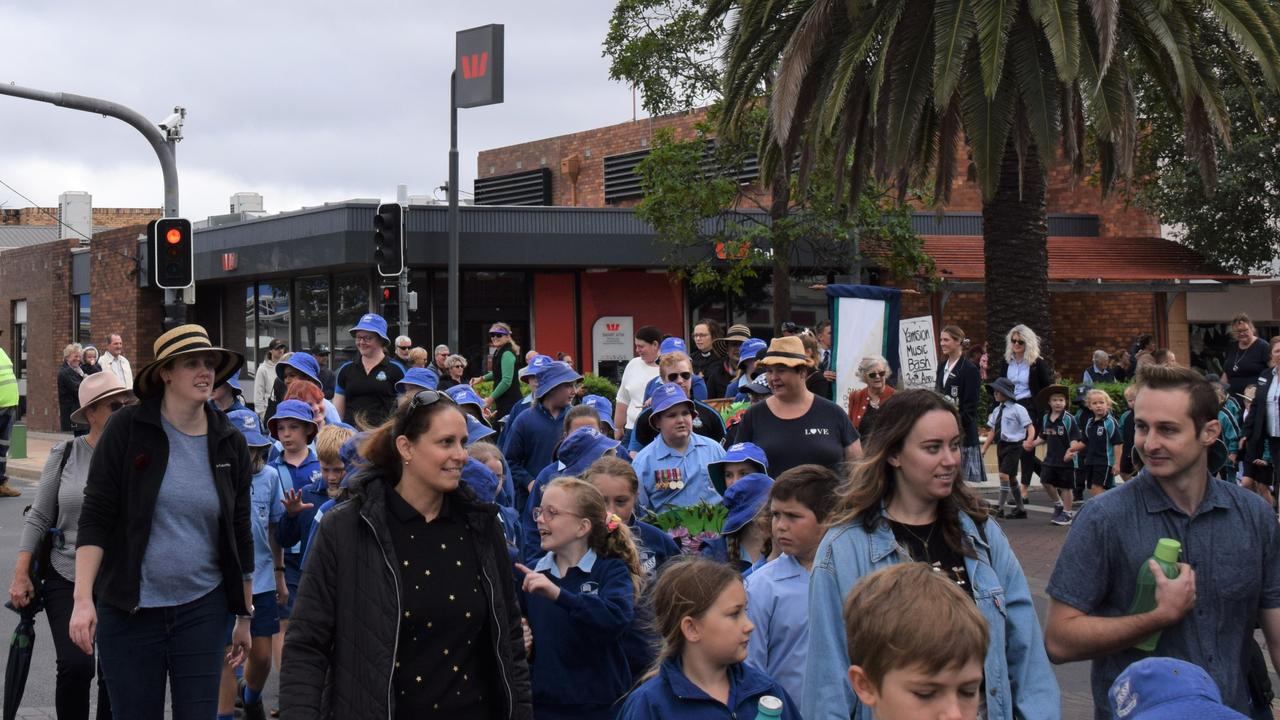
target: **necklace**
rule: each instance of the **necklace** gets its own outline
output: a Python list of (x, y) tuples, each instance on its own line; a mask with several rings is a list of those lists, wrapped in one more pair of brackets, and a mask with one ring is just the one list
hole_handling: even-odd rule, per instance
[(905, 531), (922, 545), (927, 555), (929, 542), (937, 526), (937, 521), (931, 522), (929, 530), (923, 539), (917, 533), (912, 530), (910, 526), (890, 516), (886, 513), (890, 520)]

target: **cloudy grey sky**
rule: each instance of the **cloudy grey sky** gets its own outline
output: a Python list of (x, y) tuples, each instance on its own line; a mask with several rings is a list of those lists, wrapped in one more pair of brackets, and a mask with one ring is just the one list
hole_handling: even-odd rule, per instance
[[(182, 214), (195, 219), (226, 212), (229, 195), (242, 190), (262, 193), (269, 213), (355, 197), (394, 198), (396, 183), (407, 183), (412, 194), (428, 194), (447, 179), (448, 91), (455, 31), (494, 22), (506, 25), (506, 77), (505, 104), (459, 111), (461, 189), (471, 191), (478, 150), (629, 120), (633, 111), (630, 88), (609, 80), (601, 48), (612, 4), (609, 0), (552, 1), (476, 0), (396, 0), (374, 3), (327, 0), (285, 0), (265, 2), (44, 2), (0, 0), (0, 82), (100, 97), (120, 102), (158, 121), (180, 104), (189, 110), (184, 139), (178, 146)], [(64, 189), (90, 191), (97, 207), (159, 207), (162, 203), (162, 182), (154, 152), (138, 132), (121, 121), (0, 95), (0, 179), (41, 205), (52, 206)], [(0, 186), (0, 206), (27, 207), (24, 200)]]

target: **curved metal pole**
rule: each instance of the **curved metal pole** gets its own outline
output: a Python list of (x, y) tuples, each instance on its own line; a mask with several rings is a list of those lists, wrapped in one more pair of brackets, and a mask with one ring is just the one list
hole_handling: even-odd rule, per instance
[(97, 98), (67, 93), (45, 91), (11, 84), (0, 84), (0, 95), (6, 95), (49, 103), (58, 106), (112, 117), (122, 120), (141, 132), (155, 151), (161, 165), (164, 184), (164, 216), (169, 217), (179, 217), (179, 198), (175, 143), (169, 140), (157, 125), (132, 109), (117, 103)]

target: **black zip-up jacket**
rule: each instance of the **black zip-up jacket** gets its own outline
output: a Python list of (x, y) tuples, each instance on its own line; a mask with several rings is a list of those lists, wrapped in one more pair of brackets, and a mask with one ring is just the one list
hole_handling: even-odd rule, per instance
[[(113, 413), (97, 445), (90, 465), (78, 528), (78, 545), (103, 547), (103, 560), (94, 586), (97, 600), (131, 613), (138, 607), (142, 563), (149, 540), (156, 502), (168, 461), (168, 440), (161, 421), (160, 398), (152, 398)], [(208, 449), (220, 508), (218, 554), (229, 609), (233, 614), (248, 615), (244, 593), (244, 575), (252, 571), (254, 555), (250, 521), (251, 505), (251, 462), (244, 437), (222, 414), (205, 403)]]
[(949, 375), (945, 375), (948, 359), (944, 357), (940, 359), (936, 375), (935, 389), (956, 404), (961, 417), (964, 436), (963, 447), (970, 447), (978, 445), (978, 417), (979, 395), (981, 384), (980, 374), (976, 365), (962, 355)]
[[(373, 471), (360, 472), (348, 486), (352, 498), (327, 512), (312, 539), (286, 636), (280, 678), (280, 707), (283, 720), (394, 718), (393, 677), (402, 611), (399, 565), (387, 521), (385, 480)], [(497, 505), (479, 502), (465, 485), (448, 496), (471, 538), (481, 570), (481, 584), (489, 607), (490, 635), (496, 673), (490, 685), (502, 695), (502, 707), (493, 709), (495, 719), (528, 720), (532, 718), (531, 688), (523, 643), (520, 612), (507, 547), (497, 516)]]

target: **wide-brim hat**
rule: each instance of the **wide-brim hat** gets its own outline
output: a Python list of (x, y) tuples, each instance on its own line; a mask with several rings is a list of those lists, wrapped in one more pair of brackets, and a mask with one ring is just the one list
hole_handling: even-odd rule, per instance
[(1007, 377), (1000, 377), (986, 385), (992, 392), (999, 392), (1004, 395), (1008, 400), (1015, 400), (1016, 391), (1012, 382)]
[(265, 447), (271, 445), (271, 439), (261, 432), (261, 425), (256, 413), (247, 409), (237, 409), (226, 414), (231, 425), (242, 433), (249, 447)]
[(319, 364), (315, 357), (309, 353), (303, 352), (294, 352), (286, 358), (277, 363), (275, 370), (277, 377), (281, 382), (285, 382), (285, 369), (290, 367), (318, 387), (324, 387), (319, 378)]
[(661, 341), (659, 349), (659, 355), (665, 355), (674, 352), (680, 352), (688, 354), (687, 345), (683, 339), (675, 336), (665, 338)]
[(739, 349), (739, 355), (737, 364), (740, 369), (745, 363), (757, 360), (761, 352), (766, 350), (766, 344), (763, 340), (756, 338), (750, 338), (743, 343)]
[(566, 363), (559, 361), (554, 361), (538, 373), (538, 386), (535, 394), (535, 400), (540, 400), (548, 393), (555, 388), (565, 384), (577, 382), (584, 379)]
[(556, 362), (550, 356), (539, 354), (529, 360), (526, 366), (518, 371), (518, 379), (523, 381), (531, 375), (537, 376), (548, 367), (551, 363)]
[(565, 465), (562, 474), (569, 475), (577, 475), (605, 453), (616, 448), (620, 445), (619, 441), (605, 435), (595, 428), (583, 427), (575, 430), (564, 439), (557, 450), (555, 459)]
[(812, 367), (812, 360), (805, 351), (802, 340), (795, 336), (785, 336), (772, 339), (764, 355), (758, 360), (758, 367), (777, 365), (794, 368), (799, 367)]
[(238, 374), (227, 377), (224, 384), (231, 388), (236, 396), (243, 396), (244, 392), (238, 378)]
[(713, 340), (713, 349), (716, 353), (728, 357), (728, 343), (741, 343), (751, 338), (751, 329), (745, 325), (739, 324), (735, 324), (729, 327), (724, 337)]
[(349, 329), (349, 334), (354, 338), (357, 331), (366, 331), (376, 334), (381, 340), (384, 345), (391, 344), (387, 334), (387, 322), (383, 317), (375, 313), (366, 313), (360, 319), (356, 325)]
[(613, 404), (605, 397), (598, 395), (586, 395), (580, 401), (580, 405), (591, 406), (596, 410), (600, 420), (608, 425), (611, 429), (615, 429), (612, 415), (613, 411)]
[(741, 478), (724, 492), (723, 503), (728, 511), (726, 519), (721, 531), (721, 535), (728, 535), (736, 532), (746, 525), (759, 514), (760, 510), (768, 500), (773, 480), (763, 473), (752, 473)]
[(762, 448), (752, 442), (742, 442), (731, 445), (721, 459), (707, 464), (708, 474), (717, 492), (724, 496), (726, 489), (724, 473), (725, 464), (732, 463), (750, 462), (759, 467), (761, 473), (768, 474), (768, 460)]
[(470, 404), (475, 406), (480, 409), (484, 409), (484, 401), (470, 385), (462, 384), (448, 388), (445, 392), (455, 403), (460, 406)]
[(134, 379), (134, 392), (140, 397), (148, 397), (162, 390), (158, 372), (170, 364), (172, 360), (182, 355), (200, 353), (210, 353), (216, 356), (214, 388), (239, 371), (245, 361), (241, 354), (213, 345), (204, 327), (196, 324), (189, 324), (177, 327), (162, 334), (153, 344), (155, 359), (139, 370)]
[(651, 427), (657, 430), (657, 422), (666, 411), (678, 405), (687, 404), (691, 412), (696, 415), (696, 406), (693, 400), (685, 395), (683, 388), (674, 383), (663, 383), (656, 388), (652, 396), (651, 407), (648, 421)]
[(89, 407), (101, 400), (117, 395), (124, 395), (132, 392), (123, 383), (118, 376), (111, 372), (101, 372), (87, 375), (79, 385), (78, 396), (80, 407), (69, 416), (72, 423), (84, 425), (88, 424), (85, 414)]
[(407, 370), (402, 380), (396, 383), (395, 387), (396, 393), (403, 393), (408, 392), (408, 386), (413, 386), (437, 391), (439, 383), (439, 376), (432, 370), (428, 368), (415, 368)]
[(461, 472), (461, 482), (469, 486), (481, 502), (491, 503), (495, 500), (500, 482), (496, 474), (491, 471), (487, 466), (474, 458), (469, 457)]
[(1056, 394), (1064, 395), (1064, 399), (1070, 403), (1071, 391), (1068, 386), (1061, 384), (1054, 384), (1044, 388), (1036, 394), (1034, 401), (1037, 408), (1040, 412), (1047, 412), (1051, 397)]
[(1114, 717), (1130, 720), (1230, 720), (1247, 716), (1223, 704), (1220, 689), (1209, 674), (1202, 668), (1189, 662), (1168, 657), (1153, 657), (1138, 661), (1128, 666), (1116, 679), (1108, 691), (1108, 700)]

